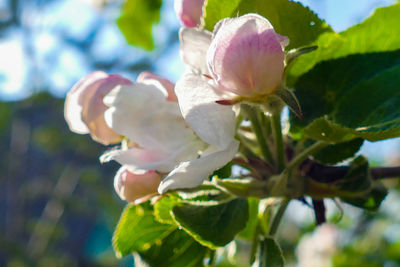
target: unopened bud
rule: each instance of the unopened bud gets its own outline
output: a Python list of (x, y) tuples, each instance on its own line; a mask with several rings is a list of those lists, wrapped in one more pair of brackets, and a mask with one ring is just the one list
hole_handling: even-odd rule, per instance
[(204, 0), (175, 0), (174, 4), (175, 10), (180, 21), (182, 25), (186, 27), (191, 28), (198, 26), (200, 24), (200, 20), (202, 13), (202, 9), (204, 2)]
[(232, 92), (241, 96), (251, 98), (273, 94), (281, 83), (284, 69), (284, 61), (285, 59), (284, 48), (288, 43), (288, 39), (276, 33), (268, 20), (263, 17), (256, 14), (249, 14), (236, 18), (223, 20), (218, 23), (215, 28), (212, 41), (209, 49), (207, 55), (208, 66), (212, 76), (217, 83), (219, 90)]

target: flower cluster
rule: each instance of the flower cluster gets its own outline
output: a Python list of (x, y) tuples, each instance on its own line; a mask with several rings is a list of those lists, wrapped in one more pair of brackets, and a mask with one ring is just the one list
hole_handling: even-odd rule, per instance
[(122, 165), (115, 177), (114, 185), (119, 196), (126, 201), (138, 203), (158, 194), (162, 194), (170, 190), (197, 187), (216, 170), (230, 162), (238, 151), (239, 143), (235, 138), (237, 115), (239, 107), (234, 104), (240, 101), (250, 101), (266, 97), (274, 93), (281, 84), (284, 66), (284, 48), (288, 43), (288, 39), (276, 33), (267, 19), (255, 14), (249, 14), (236, 18), (222, 20), (216, 25), (213, 34), (199, 27), (202, 10), (203, 0), (176, 0), (175, 7), (183, 26), (180, 32), (181, 57), (187, 67), (180, 79), (175, 84), (155, 74), (146, 72), (140, 74), (135, 83), (119, 75), (109, 75), (101, 71), (97, 71), (81, 79), (68, 93), (65, 104), (65, 117), (71, 130), (77, 133), (90, 134), (93, 139), (105, 145), (119, 144), (103, 154), (100, 159), (103, 163), (114, 159)]

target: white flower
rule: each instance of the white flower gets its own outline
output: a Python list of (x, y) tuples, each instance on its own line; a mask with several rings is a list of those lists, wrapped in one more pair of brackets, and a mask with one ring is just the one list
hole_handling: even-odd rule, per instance
[[(233, 111), (215, 104), (212, 95), (192, 95), (198, 88), (189, 88), (192, 84), (181, 81), (180, 86), (188, 86), (185, 93), (177, 94), (182, 110), (186, 116), (186, 122), (183, 118), (177, 102), (171, 101), (167, 90), (159, 78), (148, 77), (135, 84), (126, 86), (117, 86), (104, 98), (104, 102), (109, 108), (105, 113), (105, 119), (108, 126), (116, 132), (128, 138), (130, 142), (134, 144), (122, 149), (113, 150), (104, 154), (101, 159), (103, 161), (116, 160), (131, 172), (153, 170), (165, 176), (157, 190), (162, 194), (169, 190), (175, 189), (196, 187), (209, 177), (212, 172), (228, 163), (234, 156), (238, 147), (238, 142), (233, 139), (235, 120)], [(210, 100), (213, 105), (211, 109), (207, 106)], [(223, 112), (219, 114), (212, 114), (215, 112)], [(194, 99), (199, 97), (201, 101)]]

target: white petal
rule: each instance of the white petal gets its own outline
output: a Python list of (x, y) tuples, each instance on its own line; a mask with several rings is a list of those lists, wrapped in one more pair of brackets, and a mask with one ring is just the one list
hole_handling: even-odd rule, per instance
[(161, 151), (168, 154), (178, 149), (188, 143), (191, 143), (198, 139), (190, 128), (186, 124), (181, 114), (177, 103), (173, 102), (167, 101), (165, 93), (160, 91), (158, 87), (150, 84), (143, 84), (139, 83), (131, 86), (122, 86), (115, 89), (106, 96), (104, 100), (105, 104), (111, 107), (105, 113), (105, 118), (108, 125), (115, 131), (125, 136), (133, 142), (146, 149)]
[(101, 162), (107, 162), (112, 160), (116, 161), (122, 165), (126, 166), (131, 172), (135, 172), (138, 170), (155, 170), (164, 173), (169, 172), (177, 166), (180, 162), (197, 158), (199, 148), (198, 147), (199, 143), (190, 143), (183, 146), (169, 154), (160, 151), (138, 148), (133, 147), (125, 150), (120, 149), (114, 150), (109, 151), (103, 154), (100, 159)]
[[(195, 187), (201, 184), (205, 180), (217, 169), (222, 167), (228, 163), (235, 155), (238, 149), (239, 143), (234, 139), (231, 144), (224, 150), (218, 150), (214, 153), (210, 153), (210, 151), (205, 151), (205, 155), (202, 155), (200, 158), (185, 162), (182, 163), (167, 176), (161, 183), (158, 189), (158, 193), (162, 194), (170, 190), (176, 189), (191, 188)], [(210, 148), (213, 150), (216, 148)]]
[(180, 38), (180, 49), (182, 60), (189, 66), (194, 69), (203, 73), (208, 73), (208, 69), (206, 59), (207, 51), (209, 46), (211, 42), (211, 33), (207, 31), (196, 28), (181, 28), (179, 36)]
[(212, 87), (201, 76), (190, 73), (185, 73), (177, 83), (175, 89), (182, 114), (186, 121), (202, 140), (221, 149), (225, 149), (231, 143), (234, 138), (236, 121), (234, 112), (231, 106), (217, 104), (215, 101), (221, 100), (221, 96), (215, 93)]

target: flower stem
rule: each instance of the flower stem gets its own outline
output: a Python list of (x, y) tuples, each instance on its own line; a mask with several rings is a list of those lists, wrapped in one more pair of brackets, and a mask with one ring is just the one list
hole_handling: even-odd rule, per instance
[(274, 161), (272, 155), (270, 151), (261, 127), (258, 117), (256, 109), (248, 105), (243, 104), (241, 107), (246, 113), (248, 117), (251, 122), (253, 129), (260, 147), (263, 158), (269, 163), (273, 165)]
[[(290, 201), (290, 200), (285, 198), (282, 203), (274, 217), (268, 233), (269, 236), (273, 237), (276, 233), (279, 225), (286, 209)], [(259, 263), (259, 267), (265, 267), (266, 263), (265, 264), (266, 248), (266, 242), (265, 238), (262, 240), (260, 240), (260, 244)]]
[(281, 220), (283, 217), (285, 211), (290, 201), (289, 199), (284, 199), (282, 203), (274, 217), (268, 234), (273, 237), (276, 233)]
[(276, 153), (277, 161), (277, 166), (279, 174), (284, 168), (285, 166), (285, 159), (284, 148), (282, 132), (281, 121), (281, 109), (279, 108), (280, 109), (275, 109), (272, 113), (271, 125), (272, 127), (275, 144)]
[(287, 165), (286, 170), (290, 171), (297, 167), (300, 164), (310, 155), (319, 150), (330, 144), (327, 143), (322, 141), (318, 141), (312, 145), (304, 150), (299, 154)]

